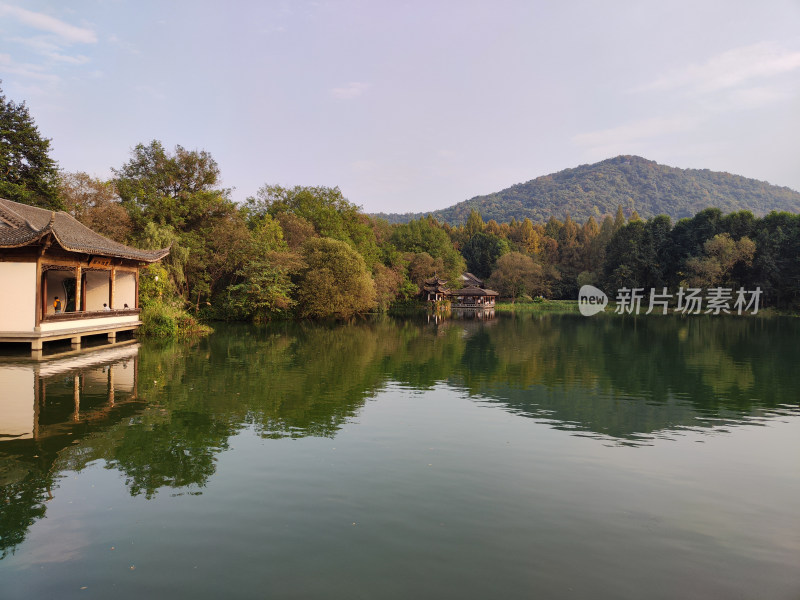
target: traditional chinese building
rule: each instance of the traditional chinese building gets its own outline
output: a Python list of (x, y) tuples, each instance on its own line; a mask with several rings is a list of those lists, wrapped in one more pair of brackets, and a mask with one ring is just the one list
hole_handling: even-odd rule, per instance
[(459, 290), (450, 292), (453, 309), (478, 309), (493, 308), (499, 294), (495, 291), (474, 286), (468, 286)]
[(435, 276), (435, 277), (425, 280), (423, 287), (423, 292), (426, 296), (426, 300), (430, 302), (437, 302), (446, 299), (450, 292), (447, 286), (447, 281), (441, 279)]
[(484, 287), (484, 282), (473, 274), (469, 272), (466, 272), (461, 275), (462, 285), (466, 287), (472, 286), (482, 288)]
[(135, 330), (140, 325), (138, 295), (139, 271), (144, 266), (162, 259), (170, 250), (139, 250), (111, 240), (91, 230), (66, 213), (47, 210), (0, 199), (0, 342), (29, 342), (33, 353), (40, 352), (45, 341), (70, 339), (74, 346), (80, 346), (82, 336), (105, 334), (113, 341), (118, 332)]

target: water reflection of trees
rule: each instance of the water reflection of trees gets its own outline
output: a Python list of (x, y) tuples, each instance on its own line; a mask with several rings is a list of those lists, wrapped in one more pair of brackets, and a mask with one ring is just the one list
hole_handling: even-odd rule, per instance
[(720, 419), (733, 422), (781, 407), (797, 407), (796, 393), (798, 377), (791, 365), (797, 354), (793, 347), (798, 325), (792, 320), (693, 318), (586, 319), (579, 316), (568, 315), (503, 319), (489, 333), (494, 351), (483, 367), (474, 357), (489, 356), (484, 349), (470, 356), (470, 366), (455, 377), (472, 393), (501, 401), (513, 412), (548, 419), (553, 425), (585, 430), (630, 441), (659, 431), (718, 424)]
[[(798, 409), (795, 341), (800, 324), (792, 320), (654, 317), (634, 319), (548, 315), (541, 317), (500, 317), (489, 323), (449, 320), (436, 324), (378, 319), (345, 326), (285, 323), (264, 327), (221, 327), (214, 336), (192, 343), (144, 344), (135, 362), (135, 393), (108, 397), (108, 390), (88, 388), (91, 368), (77, 368), (47, 379), (46, 402), (36, 413), (37, 438), (0, 440), (0, 553), (7, 553), (21, 542), (31, 524), (44, 516), (47, 499), (57, 491), (59, 472), (79, 471), (95, 460), (124, 474), (130, 494), (149, 498), (165, 487), (199, 494), (215, 471), (217, 455), (228, 447), (230, 437), (247, 427), (265, 438), (331, 437), (374, 396), (389, 384), (425, 391), (444, 383), (480, 400), (494, 402), (513, 413), (534, 418), (553, 427), (587, 432), (623, 443), (642, 443), (642, 439), (681, 429), (747, 421), (770, 412)], [(113, 380), (105, 365), (93, 369), (95, 381)], [(73, 398), (76, 388), (85, 391), (77, 405)]]

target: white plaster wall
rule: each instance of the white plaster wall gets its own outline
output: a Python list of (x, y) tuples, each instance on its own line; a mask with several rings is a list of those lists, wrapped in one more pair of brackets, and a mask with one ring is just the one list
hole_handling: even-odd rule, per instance
[(110, 272), (100, 271), (88, 271), (86, 274), (86, 280), (85, 293), (86, 297), (85, 306), (86, 311), (102, 311), (104, 303), (108, 303), (109, 299), (110, 277)]
[(75, 330), (78, 334), (83, 330), (89, 330), (104, 327), (104, 326), (113, 327), (119, 325), (134, 324), (139, 322), (139, 315), (133, 315), (115, 316), (63, 321), (43, 322), (40, 325), (40, 331), (45, 332), (69, 330)]
[(35, 326), (36, 296), (36, 263), (22, 263), (0, 262), (0, 331), (33, 331)]
[(135, 274), (131, 272), (117, 271), (115, 280), (114, 301), (113, 309), (123, 309), (127, 302), (128, 308), (136, 308), (136, 289)]
[(35, 376), (33, 366), (24, 367), (0, 364), (0, 414), (0, 441), (6, 436), (17, 438), (33, 438), (35, 412)]

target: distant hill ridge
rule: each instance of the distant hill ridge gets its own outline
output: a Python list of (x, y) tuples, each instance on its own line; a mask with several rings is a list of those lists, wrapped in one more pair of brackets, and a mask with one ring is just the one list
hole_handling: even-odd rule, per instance
[(741, 210), (750, 210), (758, 217), (774, 210), (800, 212), (800, 193), (791, 189), (736, 175), (704, 169), (683, 169), (662, 165), (642, 157), (625, 155), (539, 177), (489, 195), (477, 196), (444, 209), (422, 213), (390, 214), (381, 213), (374, 215), (394, 223), (400, 223), (431, 214), (439, 220), (454, 225), (464, 223), (473, 208), (479, 211), (485, 221), (493, 219), (499, 222), (529, 218), (534, 222), (544, 222), (552, 216), (563, 218), (568, 212), (573, 219), (583, 222), (591, 215), (597, 219), (605, 215), (613, 215), (620, 204), (628, 215), (635, 209), (643, 219), (666, 213), (675, 220), (694, 215), (705, 208), (718, 207), (725, 213)]

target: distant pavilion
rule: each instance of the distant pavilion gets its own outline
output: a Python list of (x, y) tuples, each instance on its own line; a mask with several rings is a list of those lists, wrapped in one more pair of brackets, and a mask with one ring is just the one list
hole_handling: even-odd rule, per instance
[(435, 276), (424, 281), (423, 292), (428, 302), (434, 303), (443, 300), (451, 300), (451, 308), (470, 309), (494, 308), (499, 292), (483, 288), (483, 281), (470, 273), (466, 273), (461, 276), (461, 280), (466, 286), (456, 291), (450, 290), (447, 286), (447, 281)]
[(423, 290), (426, 295), (426, 300), (429, 302), (438, 302), (447, 298), (450, 292), (447, 286), (447, 281), (440, 279), (437, 275), (432, 278), (425, 280), (423, 287)]
[(493, 308), (499, 295), (498, 292), (491, 290), (475, 286), (468, 286), (459, 290), (450, 292), (452, 308), (471, 309), (478, 309)]
[(140, 324), (138, 294), (140, 269), (167, 256), (170, 248), (158, 250), (139, 250), (109, 239), (91, 230), (65, 212), (55, 212), (6, 200), (0, 198), (0, 342), (30, 342), (33, 354), (41, 353), (43, 342), (70, 339), (74, 347), (80, 347), (82, 336), (104, 334), (113, 342), (118, 332), (135, 330)]

